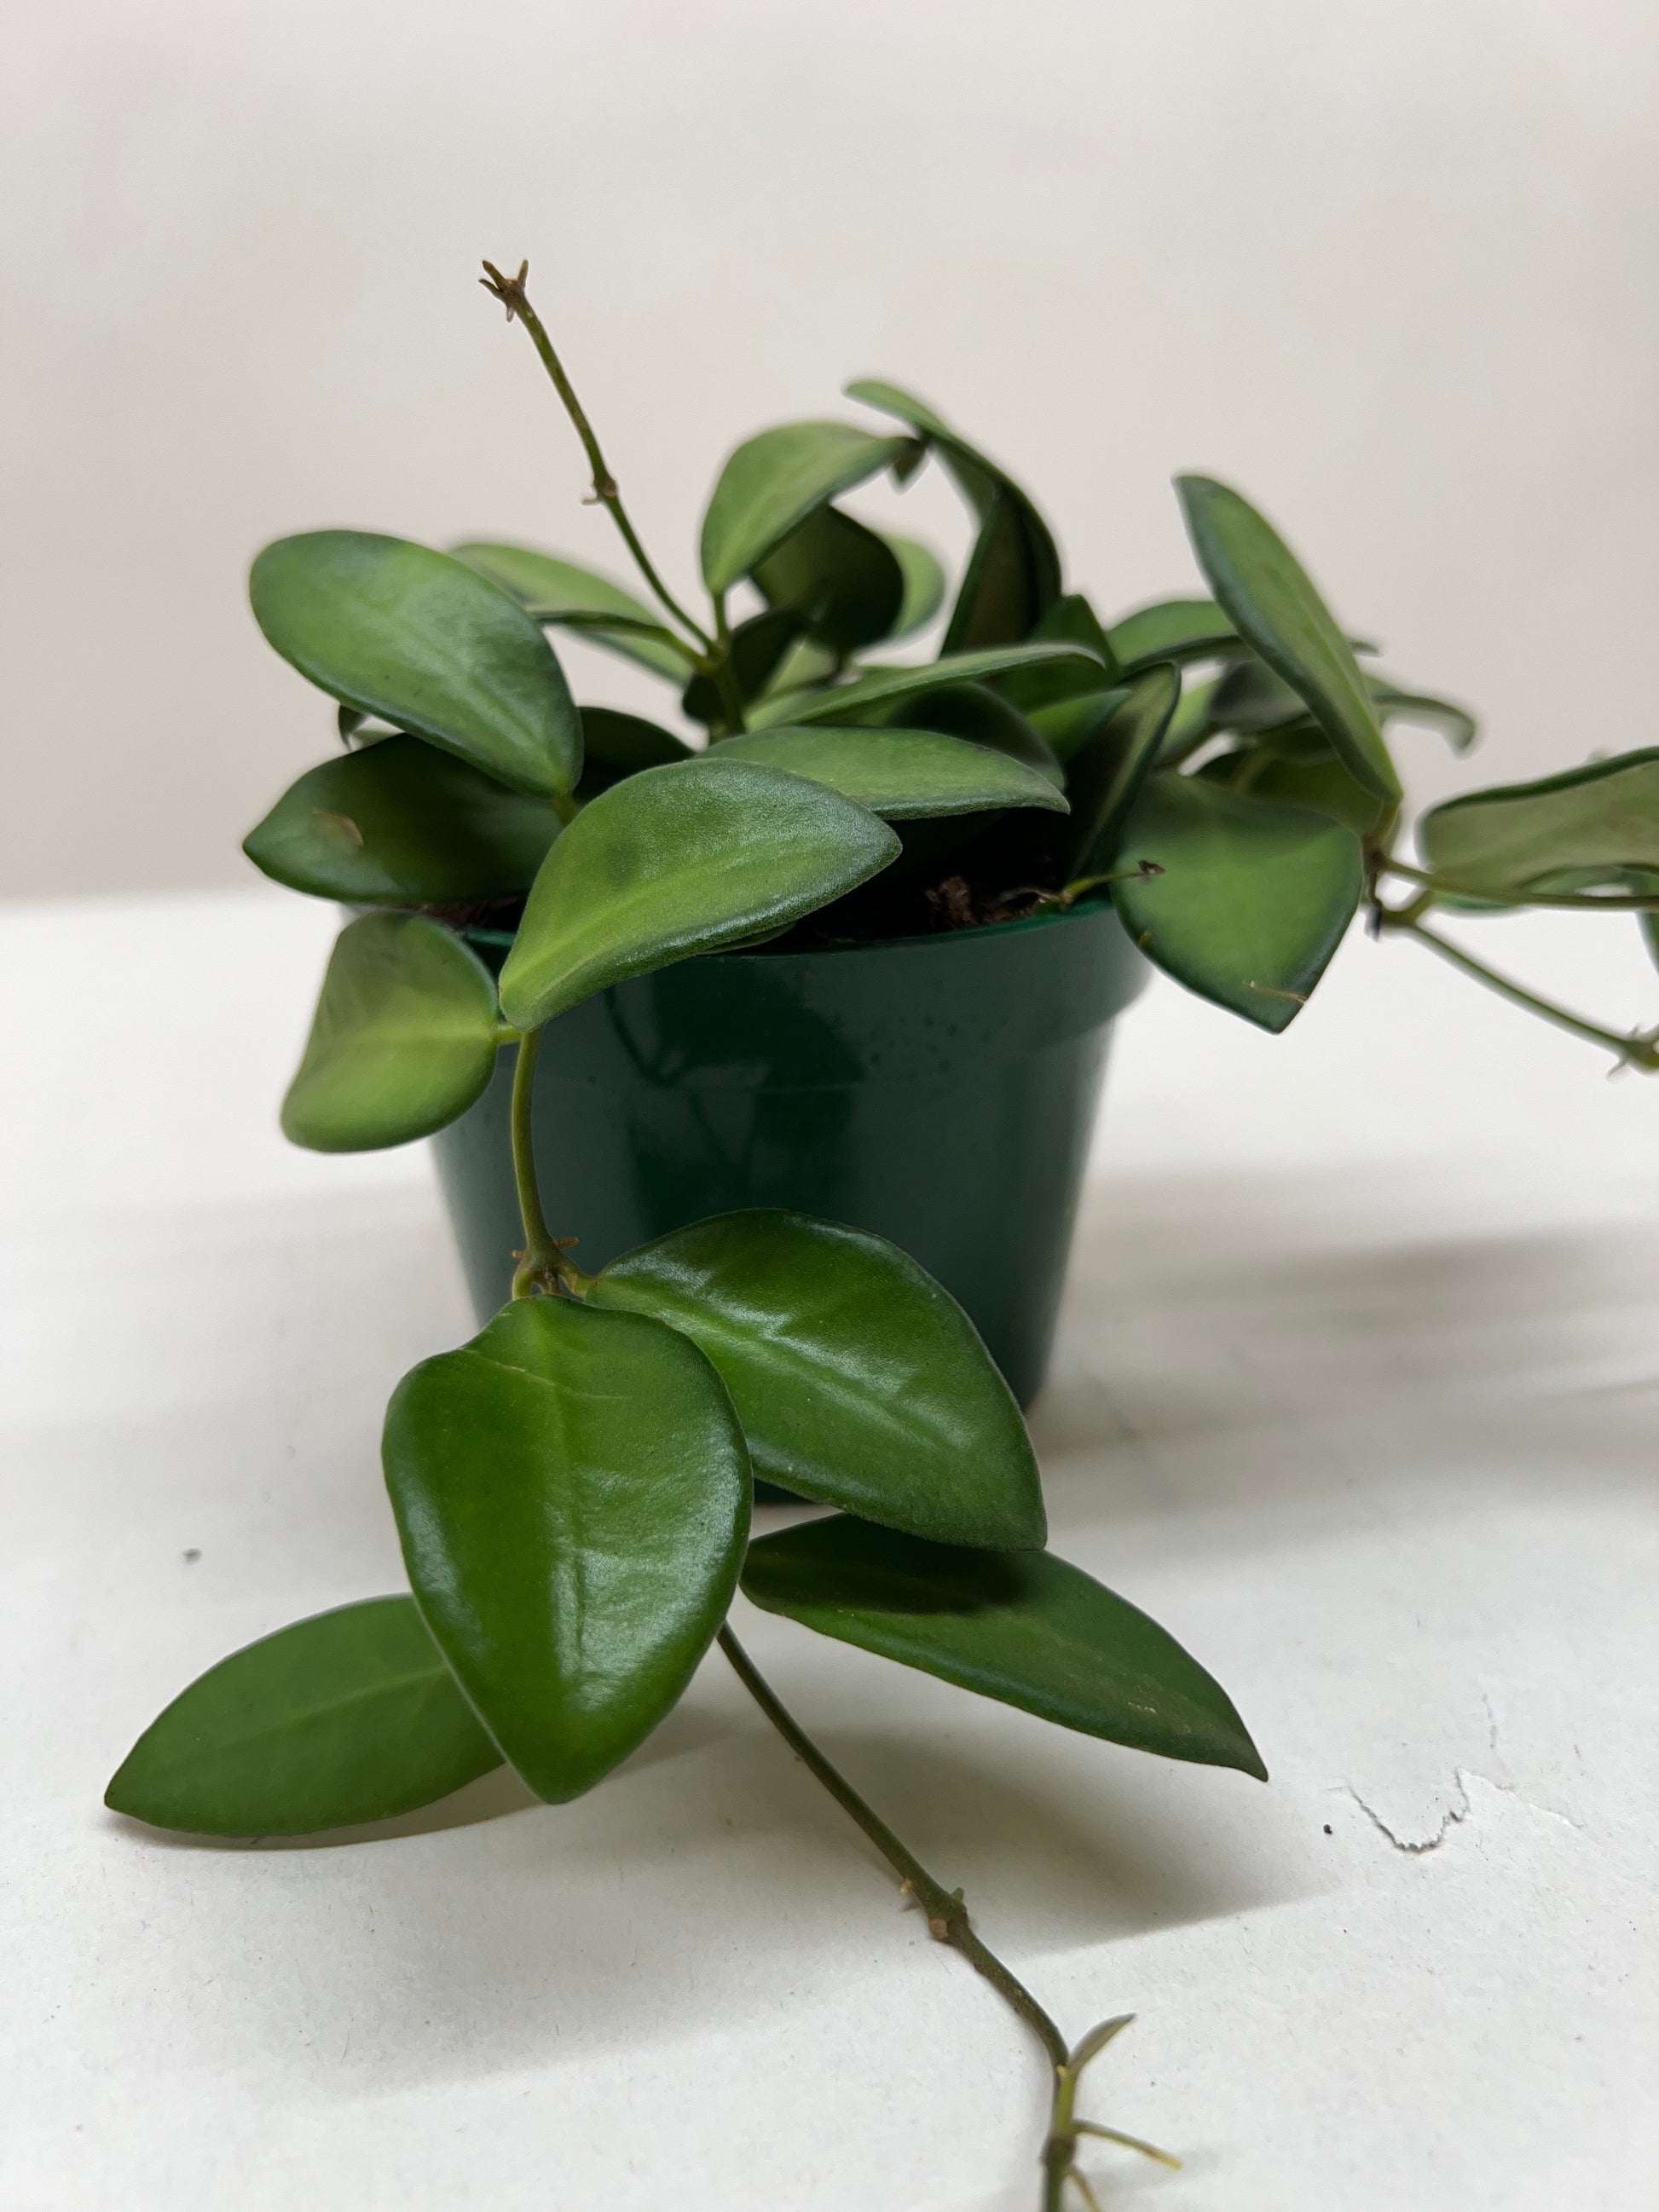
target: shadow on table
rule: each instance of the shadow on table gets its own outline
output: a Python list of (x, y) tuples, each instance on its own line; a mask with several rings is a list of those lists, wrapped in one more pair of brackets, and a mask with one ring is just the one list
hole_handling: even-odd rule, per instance
[[(360, 1832), (368, 1850), (340, 1836), (261, 1849), (205, 1849), (121, 1821), (122, 1842), (198, 1855), (186, 1913), (165, 1881), (148, 1917), (162, 1972), (179, 1975), (179, 2006), (218, 2064), (235, 2057), (333, 2094), (378, 2094), (584, 2060), (708, 2029), (733, 2032), (867, 1975), (884, 2008), (936, 2004), (935, 1972), (960, 1976), (959, 2002), (981, 2001), (965, 1967), (939, 1955), (885, 1864), (718, 1674), (598, 1791), (570, 1807), (531, 1808), (510, 1777), (489, 1777), (412, 1821)], [(1083, 1739), (1063, 1739), (1025, 1719), (973, 1743), (857, 1726), (819, 1727), (824, 1747), (945, 1881), (963, 1885), (979, 1925), (1017, 1963), (1045, 1955), (1291, 1901), (1310, 1890), (1278, 1832), (1288, 1816), (1245, 1778), (1170, 1765)], [(295, 1849), (311, 1859), (308, 1894), (329, 1859), (325, 1910), (295, 1909)], [(1103, 1960), (1099, 2010), (1109, 2010), (1118, 1971)], [(212, 1990), (201, 1991), (199, 1963), (213, 1959)]]
[(1566, 1465), (1575, 1486), (1652, 1481), (1652, 1427), (1659, 1385), (1659, 1243), (1646, 1220), (1501, 1227), (1502, 1184), (1470, 1195), (1468, 1174), (1423, 1165), (1391, 1173), (1148, 1176), (1093, 1187), (1082, 1223), (1050, 1382), (1031, 1419), (1053, 1503), (1067, 1511), (1188, 1514), (1195, 1508), (1348, 1498), (1427, 1473), (1443, 1492), (1489, 1484), (1559, 1486)]

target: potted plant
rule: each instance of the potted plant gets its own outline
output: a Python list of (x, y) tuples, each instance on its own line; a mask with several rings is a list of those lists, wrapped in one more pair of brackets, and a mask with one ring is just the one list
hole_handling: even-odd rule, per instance
[[(1193, 544), (1213, 597), (1160, 602), (1107, 625), (1063, 582), (1053, 538), (1025, 494), (929, 410), (885, 385), (851, 387), (902, 428), (797, 423), (747, 441), (725, 465), (703, 520), (704, 622), (681, 607), (651, 563), (519, 274), (489, 285), (534, 339), (655, 606), (552, 556), (477, 544), (449, 553), (347, 531), (281, 540), (254, 564), (252, 604), (270, 642), (337, 702), (345, 750), (300, 779), (247, 840), (267, 874), (358, 910), (341, 934), (283, 1121), (296, 1142), (339, 1151), (442, 1134), (444, 1169), (484, 1324), (469, 1344), (418, 1364), (391, 1401), (383, 1458), (411, 1589), (299, 1622), (229, 1657), (183, 1692), (141, 1737), (108, 1788), (112, 1808), (167, 1827), (235, 1837), (327, 1831), (429, 1803), (506, 1759), (550, 1803), (592, 1789), (657, 1726), (716, 1643), (775, 1727), (889, 1861), (929, 1920), (1034, 2029), (1053, 2069), (1042, 2203), (1057, 2207), (1089, 2135), (1163, 2153), (1077, 2114), (1079, 2078), (1123, 2019), (1072, 2040), (974, 1932), (963, 1901), (924, 1868), (779, 1705), (726, 1620), (732, 1595), (1085, 1734), (1265, 1778), (1259, 1753), (1222, 1686), (1133, 1605), (1047, 1552), (1043, 1503), (1018, 1401), (1037, 1385), (1109, 1024), (1146, 960), (1270, 1031), (1293, 1020), (1359, 907), (1536, 1012), (1651, 1071), (1656, 1036), (1619, 1036), (1509, 982), (1431, 927), (1431, 908), (1659, 908), (1659, 753), (1639, 752), (1439, 806), (1419, 824), (1420, 863), (1395, 850), (1401, 797), (1384, 726), (1410, 718), (1473, 738), (1465, 712), (1367, 670), (1279, 536), (1236, 491), (1203, 477), (1179, 480)], [(925, 620), (944, 588), (929, 555), (881, 538), (835, 502), (883, 469), (903, 480), (932, 454), (957, 478), (980, 525), (938, 656), (922, 663), (860, 659)], [(546, 630), (574, 627), (675, 679), (708, 744), (572, 700)], [(834, 1511), (750, 1542), (757, 1478)], [(762, 604), (733, 621), (740, 584)]]

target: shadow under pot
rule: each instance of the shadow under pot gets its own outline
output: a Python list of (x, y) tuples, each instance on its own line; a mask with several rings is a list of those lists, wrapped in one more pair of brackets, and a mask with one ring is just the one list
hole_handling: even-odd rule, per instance
[[(576, 1237), (575, 1258), (590, 1273), (638, 1244), (707, 1216), (750, 1206), (786, 1207), (878, 1233), (915, 1256), (963, 1306), (1023, 1406), (1038, 1393), (1048, 1358), (1113, 1020), (1141, 989), (1146, 971), (1109, 906), (1093, 902), (1058, 915), (923, 938), (807, 952), (757, 951), (693, 958), (604, 991), (548, 1026), (538, 1060), (534, 1095), (534, 1146), (544, 1206), (554, 1234)], [(484, 1096), (434, 1139), (440, 1178), (480, 1322), (507, 1301), (521, 1234), (510, 1159), (509, 1107), (514, 1052), (505, 1049)], [(476, 932), (478, 951), (498, 965), (511, 939)]]

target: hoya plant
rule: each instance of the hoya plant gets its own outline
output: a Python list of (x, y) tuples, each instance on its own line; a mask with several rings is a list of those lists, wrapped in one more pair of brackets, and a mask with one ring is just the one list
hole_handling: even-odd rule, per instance
[[(770, 1723), (884, 1856), (929, 1920), (1036, 2032), (1053, 2075), (1041, 2203), (1054, 2212), (1089, 2136), (1164, 2154), (1076, 2112), (1080, 2075), (1125, 2020), (1069, 2038), (974, 1931), (963, 1898), (928, 1872), (779, 1704), (729, 1626), (733, 1597), (1086, 1735), (1266, 1779), (1262, 1759), (1229, 1696), (1200, 1663), (1136, 1607), (1049, 1551), (1037, 1469), (1019, 1408), (963, 1310), (903, 1251), (861, 1229), (770, 1207), (700, 1219), (588, 1272), (559, 1230), (560, 1195), (532, 1140), (537, 1055), (548, 1024), (599, 992), (675, 962), (765, 945), (827, 946), (969, 928), (1107, 901), (1146, 957), (1189, 988), (1273, 1032), (1298, 1014), (1358, 908), (1634, 1066), (1659, 1066), (1654, 1034), (1619, 1036), (1503, 979), (1430, 927), (1429, 914), (1568, 906), (1659, 909), (1659, 751), (1638, 752), (1435, 808), (1403, 860), (1391, 726), (1427, 723), (1462, 749), (1475, 733), (1463, 708), (1382, 674), (1261, 514), (1222, 483), (1187, 476), (1177, 485), (1207, 596), (1164, 600), (1107, 622), (1066, 581), (1048, 526), (1009, 475), (920, 401), (884, 383), (848, 388), (883, 423), (795, 422), (748, 439), (724, 464), (703, 516), (698, 551), (708, 607), (689, 612), (653, 566), (525, 285), (488, 265), (488, 287), (526, 330), (570, 417), (646, 596), (551, 553), (472, 542), (444, 552), (383, 535), (334, 530), (281, 539), (253, 564), (252, 611), (273, 647), (336, 703), (341, 749), (299, 779), (246, 841), (267, 876), (349, 908), (282, 1119), (294, 1141), (326, 1152), (393, 1146), (442, 1129), (479, 1099), (503, 1051), (514, 1055), (510, 1147), (522, 1228), (509, 1300), (467, 1344), (422, 1362), (397, 1387), (386, 1417), (383, 1468), (410, 1586), (298, 1622), (222, 1660), (162, 1711), (109, 1784), (110, 1806), (160, 1826), (240, 1838), (356, 1827), (436, 1801), (505, 1761), (549, 1804), (593, 1789), (661, 1723), (717, 1644)], [(944, 611), (946, 579), (932, 553), (861, 521), (839, 502), (884, 473), (902, 485), (929, 459), (945, 466), (971, 509), (976, 536), (931, 657), (884, 658)], [(549, 635), (574, 632), (663, 678), (700, 743), (648, 719), (574, 702)], [(830, 1512), (750, 1540), (757, 1477)]]

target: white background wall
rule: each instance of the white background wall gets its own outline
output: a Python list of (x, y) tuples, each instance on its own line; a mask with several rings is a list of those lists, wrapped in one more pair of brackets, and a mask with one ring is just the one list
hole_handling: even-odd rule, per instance
[[(3, 177), (5, 805), (0, 808), (0, 890), (13, 895), (241, 879), (240, 830), (329, 740), (326, 710), (260, 643), (241, 599), (246, 562), (267, 537), (333, 522), (422, 536), (517, 535), (615, 565), (603, 517), (580, 506), (580, 463), (525, 343), (471, 283), (479, 255), (532, 260), (534, 283), (651, 542), (688, 585), (699, 495), (726, 446), (769, 419), (832, 412), (844, 376), (882, 373), (928, 393), (1039, 492), (1081, 581), (1109, 611), (1192, 580), (1168, 477), (1185, 466), (1231, 476), (1280, 520), (1347, 619), (1382, 636), (1398, 670), (1478, 702), (1492, 732), (1484, 758), (1454, 768), (1410, 737), (1423, 795), (1646, 741), (1658, 521), (1655, 11), (1646, 0), (24, 0), (6, 36)], [(905, 504), (917, 534), (960, 539), (949, 494), (924, 485)], [(581, 693), (625, 702), (628, 678), (583, 662)]]

